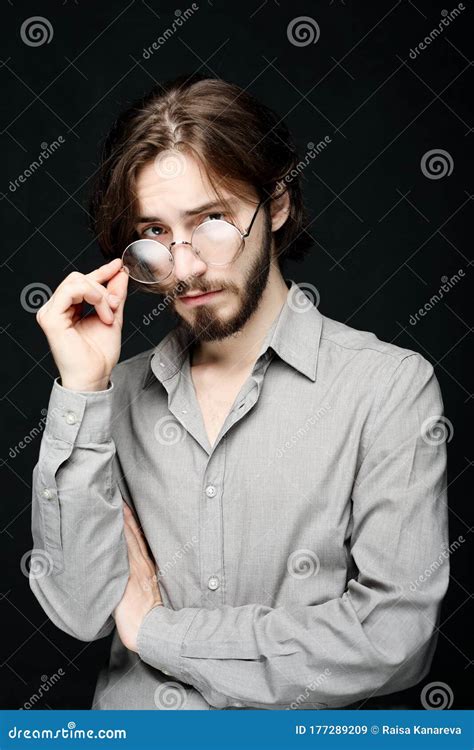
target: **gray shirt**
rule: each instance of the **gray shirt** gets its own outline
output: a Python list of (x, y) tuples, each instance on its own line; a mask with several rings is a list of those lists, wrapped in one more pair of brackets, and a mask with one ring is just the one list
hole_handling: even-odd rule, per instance
[(445, 424), (442, 399), (432, 365), (418, 353), (379, 340), (373, 333), (357, 330), (323, 316), (293, 281), (287, 279), (288, 297), (269, 329), (252, 372), (238, 394), (212, 447), (207, 437), (190, 371), (190, 341), (177, 326), (155, 347), (114, 366), (108, 389), (92, 393), (67, 390), (54, 380), (38, 462), (33, 471), (32, 529), (34, 546), (29, 584), (48, 617), (63, 631), (85, 642), (110, 635), (115, 625), (112, 613), (124, 594), (129, 570), (122, 509), (123, 499), (134, 509), (154, 556), (164, 607), (156, 606), (145, 616), (138, 634), (138, 654), (124, 648), (115, 629), (108, 663), (99, 674), (92, 709), (338, 708), (413, 686), (427, 674), (435, 647), (440, 606), (448, 585)]

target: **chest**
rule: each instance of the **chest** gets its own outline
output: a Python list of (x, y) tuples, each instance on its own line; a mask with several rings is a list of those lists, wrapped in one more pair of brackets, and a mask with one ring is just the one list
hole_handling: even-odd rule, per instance
[(192, 378), (197, 399), (208, 438), (211, 446), (213, 446), (225, 421), (227, 416), (233, 405), (238, 394), (251, 372), (251, 368), (233, 375), (211, 374), (197, 368), (192, 368)]

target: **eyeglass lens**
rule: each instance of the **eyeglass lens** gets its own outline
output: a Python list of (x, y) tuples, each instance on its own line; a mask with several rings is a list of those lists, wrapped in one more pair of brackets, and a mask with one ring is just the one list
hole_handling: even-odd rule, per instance
[[(158, 240), (150, 239), (139, 239), (128, 245), (123, 255), (123, 264), (127, 269), (131, 278), (142, 283), (158, 283), (166, 279), (171, 273), (174, 263), (173, 257), (169, 249)], [(192, 236), (192, 246), (204, 262), (210, 265), (223, 265), (229, 263), (234, 259), (241, 247), (243, 241), (239, 232), (236, 227), (225, 221), (216, 219), (207, 221), (199, 225), (195, 230)]]

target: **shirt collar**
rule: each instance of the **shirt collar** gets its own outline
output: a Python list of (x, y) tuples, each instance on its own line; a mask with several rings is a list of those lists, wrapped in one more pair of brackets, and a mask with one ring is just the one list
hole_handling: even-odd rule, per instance
[[(284, 361), (314, 382), (316, 378), (316, 372), (323, 317), (311, 300), (305, 294), (306, 300), (302, 298), (304, 291), (294, 281), (285, 279), (288, 289), (287, 297), (281, 309), (268, 330), (257, 358), (258, 360), (270, 347)], [(146, 388), (155, 377), (161, 382), (172, 377), (182, 367), (192, 345), (192, 338), (178, 325), (169, 332), (149, 354), (142, 387)]]

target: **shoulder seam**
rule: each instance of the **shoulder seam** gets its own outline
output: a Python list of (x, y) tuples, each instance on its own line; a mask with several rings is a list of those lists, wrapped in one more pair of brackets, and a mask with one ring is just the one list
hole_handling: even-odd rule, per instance
[[(383, 355), (387, 355), (395, 359), (403, 358), (412, 354), (416, 354), (416, 352), (401, 347), (397, 347), (401, 350), (400, 355), (393, 352), (384, 350), (381, 348), (376, 348), (372, 346), (362, 344), (360, 347), (354, 346), (347, 346), (329, 337), (322, 335), (320, 340), (326, 340), (339, 347), (347, 350), (354, 351), (371, 350)], [(397, 346), (388, 343), (390, 342), (380, 342), (383, 344), (390, 346)]]

